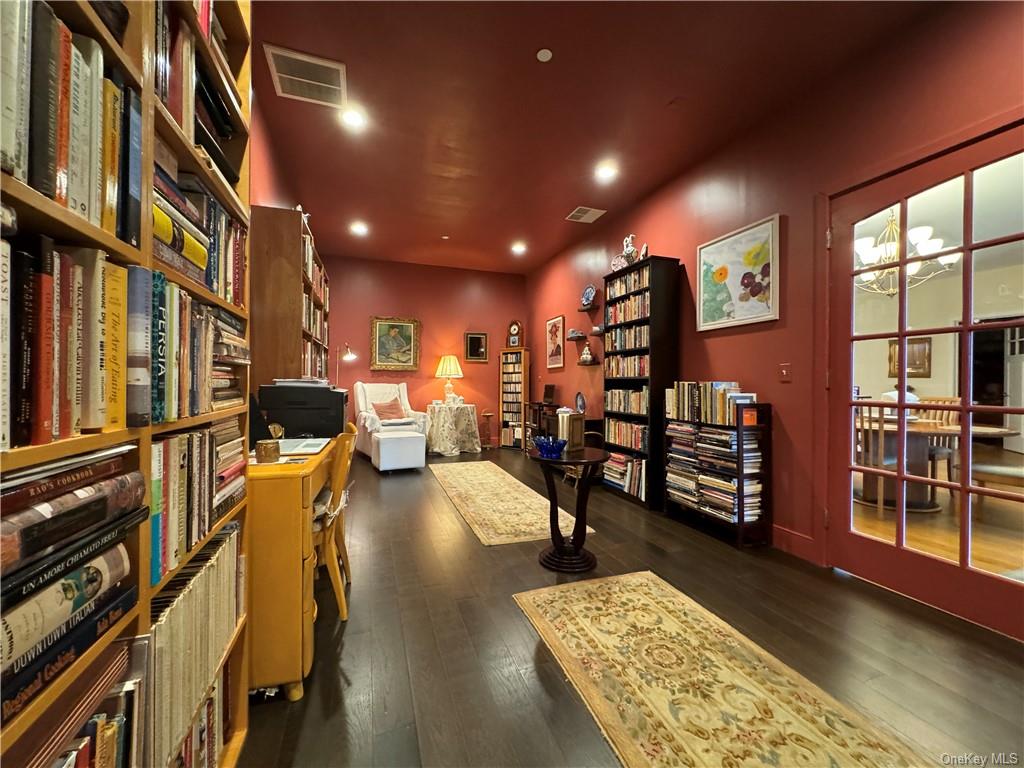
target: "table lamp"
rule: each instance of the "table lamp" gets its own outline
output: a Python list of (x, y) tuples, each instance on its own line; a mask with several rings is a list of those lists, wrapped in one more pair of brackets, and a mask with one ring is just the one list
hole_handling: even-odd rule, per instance
[(450, 405), (457, 401), (451, 379), (463, 377), (463, 373), (456, 355), (444, 355), (440, 359), (434, 378), (444, 378), (448, 380), (445, 386), (445, 402)]

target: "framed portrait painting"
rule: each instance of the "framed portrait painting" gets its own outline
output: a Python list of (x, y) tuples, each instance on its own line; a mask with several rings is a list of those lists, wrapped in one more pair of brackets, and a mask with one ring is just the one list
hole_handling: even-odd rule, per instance
[(780, 216), (777, 214), (698, 246), (697, 329), (703, 331), (779, 319), (778, 263), (779, 253), (779, 228)]
[(558, 316), (548, 320), (546, 324), (545, 345), (547, 369), (555, 369), (564, 367), (564, 357), (565, 335), (564, 316)]
[(488, 362), (488, 334), (481, 332), (465, 332), (465, 343), (464, 360), (467, 362)]
[(370, 370), (413, 371), (418, 370), (419, 364), (421, 337), (420, 321), (411, 318), (381, 317), (371, 317), (371, 351)]

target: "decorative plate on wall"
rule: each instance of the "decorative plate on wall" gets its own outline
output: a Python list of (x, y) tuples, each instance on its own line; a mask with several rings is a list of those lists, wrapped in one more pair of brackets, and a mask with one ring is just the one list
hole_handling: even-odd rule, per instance
[(586, 409), (586, 401), (585, 397), (581, 391), (576, 393), (575, 402), (576, 408), (579, 413), (585, 413)]
[(588, 306), (592, 304), (596, 296), (596, 287), (592, 284), (588, 284), (583, 290), (581, 298), (581, 302), (583, 306)]

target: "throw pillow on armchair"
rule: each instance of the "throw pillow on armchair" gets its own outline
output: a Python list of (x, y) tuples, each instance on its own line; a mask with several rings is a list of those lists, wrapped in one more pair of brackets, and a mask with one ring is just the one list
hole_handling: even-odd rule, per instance
[(404, 419), (406, 415), (399, 399), (396, 397), (390, 401), (382, 403), (372, 403), (372, 406), (378, 417), (382, 421), (393, 419)]

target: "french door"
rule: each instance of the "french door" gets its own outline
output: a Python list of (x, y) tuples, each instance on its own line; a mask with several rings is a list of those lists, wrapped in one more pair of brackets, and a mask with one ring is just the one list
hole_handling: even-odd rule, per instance
[(1021, 437), (1024, 409), (1021, 361), (1024, 333), (1024, 128), (1019, 125), (830, 200), (830, 334), (828, 556), (832, 565), (1006, 634), (1024, 639), (1024, 456)]

